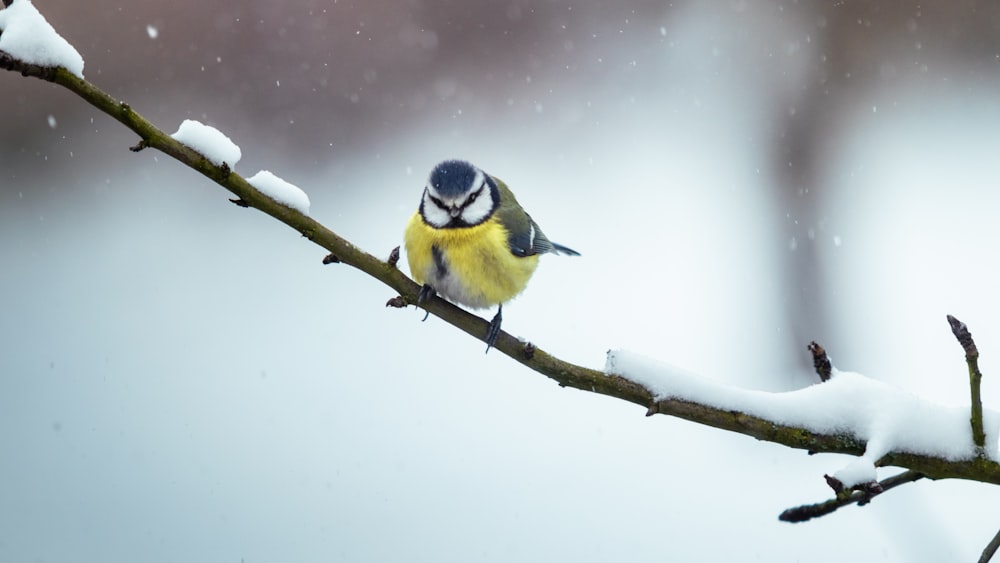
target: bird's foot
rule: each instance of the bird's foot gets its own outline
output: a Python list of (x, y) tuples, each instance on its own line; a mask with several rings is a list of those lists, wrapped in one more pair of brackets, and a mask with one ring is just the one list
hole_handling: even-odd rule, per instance
[(500, 332), (502, 321), (502, 307), (499, 307), (497, 313), (490, 322), (488, 328), (486, 336), (486, 342), (487, 344), (486, 353), (488, 353), (489, 349), (494, 346), (496, 340)]
[[(428, 284), (424, 284), (421, 288), (418, 294), (417, 299), (416, 305), (419, 307), (424, 303), (432, 298), (436, 295), (436, 290)], [(429, 315), (429, 310), (425, 309), (426, 313), (422, 321), (426, 321)]]

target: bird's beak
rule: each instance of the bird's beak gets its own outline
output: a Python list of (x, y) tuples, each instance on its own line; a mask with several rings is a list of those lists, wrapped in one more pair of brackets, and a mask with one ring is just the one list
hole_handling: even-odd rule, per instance
[(449, 213), (452, 218), (455, 218), (459, 216), (461, 212), (461, 208), (458, 206), (454, 205), (449, 207)]

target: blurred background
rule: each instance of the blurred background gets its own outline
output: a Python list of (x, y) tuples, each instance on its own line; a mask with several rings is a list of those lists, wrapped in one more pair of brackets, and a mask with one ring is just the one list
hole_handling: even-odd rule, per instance
[[(995, 408), (1000, 367), (996, 250), (1000, 140), (1000, 5), (970, 1), (800, 2), (340, 0), (279, 2), (216, 0), (194, 3), (36, 0), (35, 5), (85, 57), (85, 76), (171, 133), (188, 117), (214, 125), (242, 147), (244, 177), (265, 168), (308, 191), (314, 218), (379, 257), (397, 245), (431, 167), (442, 158), (467, 158), (507, 182), (552, 239), (581, 251), (582, 258), (545, 257), (527, 292), (504, 308), (504, 328), (569, 361), (600, 368), (610, 348), (627, 348), (740, 387), (783, 392), (815, 383), (805, 345), (817, 339), (838, 365), (947, 404), (969, 402), (964, 358), (944, 319), (949, 312), (968, 323), (982, 352), (984, 402)], [(155, 151), (129, 152), (137, 137), (61, 88), (9, 72), (0, 75), (0, 504), (0, 561), (623, 561), (938, 561), (975, 559), (1000, 525), (997, 487), (963, 482), (920, 482), (808, 524), (778, 523), (782, 509), (830, 497), (822, 476), (848, 463), (844, 456), (813, 456), (662, 416), (647, 418), (636, 405), (559, 387), (434, 318), (383, 307), (393, 292), (347, 267), (320, 265), (325, 252), (263, 214), (230, 205), (227, 192)]]

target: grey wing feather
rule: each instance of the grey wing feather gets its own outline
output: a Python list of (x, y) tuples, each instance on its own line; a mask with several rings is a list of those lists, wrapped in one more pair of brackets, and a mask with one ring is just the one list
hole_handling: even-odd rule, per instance
[(535, 246), (537, 242), (535, 238), (536, 229), (533, 228), (533, 222), (530, 222), (529, 229), (517, 231), (511, 230), (508, 235), (508, 245), (511, 251), (515, 256), (524, 257), (539, 253)]
[(511, 233), (508, 240), (512, 253), (518, 256), (526, 256), (537, 254), (551, 253), (578, 256), (578, 252), (562, 245), (551, 242), (541, 230), (537, 223), (528, 216), (530, 228), (526, 232), (516, 233)]

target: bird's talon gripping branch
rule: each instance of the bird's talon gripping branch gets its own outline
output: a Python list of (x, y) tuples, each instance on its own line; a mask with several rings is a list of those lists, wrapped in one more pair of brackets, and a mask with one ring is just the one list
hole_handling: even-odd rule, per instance
[(396, 268), (400, 257), (400, 247), (396, 245), (391, 251), (387, 263), (392, 267)]
[(229, 201), (236, 205), (240, 207), (247, 208), (249, 207), (249, 203), (248, 203), (244, 200), (240, 198), (230, 198)]
[(145, 139), (141, 139), (137, 144), (128, 148), (132, 152), (139, 152), (143, 150), (149, 146), (147, 141)]
[[(419, 307), (436, 295), (436, 290), (428, 284), (424, 284), (421, 288), (418, 294), (416, 304)], [(429, 310), (425, 309), (426, 313), (422, 321), (426, 321), (429, 316)]]
[(340, 263), (341, 261), (335, 254), (331, 253), (324, 257), (322, 261), (322, 265), (327, 265), (335, 263)]
[(385, 307), (402, 308), (406, 308), (407, 304), (406, 300), (401, 296), (397, 296), (388, 300)]
[(502, 319), (502, 306), (499, 306), (496, 314), (490, 322), (488, 328), (486, 335), (486, 341), (487, 345), (486, 354), (492, 346), (493, 347), (501, 329)]
[(416, 304), (417, 306), (421, 306), (424, 303), (429, 300), (436, 295), (436, 291), (433, 287), (428, 284), (424, 284), (421, 288), (418, 294)]

